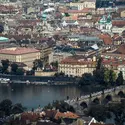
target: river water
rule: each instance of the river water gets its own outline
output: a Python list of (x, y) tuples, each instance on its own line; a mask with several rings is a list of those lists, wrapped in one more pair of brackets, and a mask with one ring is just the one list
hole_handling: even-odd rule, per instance
[(25, 85), (3, 86), (4, 85), (0, 86), (0, 101), (2, 101), (4, 99), (8, 99), (12, 100), (13, 103), (21, 103), (26, 107), (29, 109), (33, 108), (37, 108), (39, 104), (42, 107), (50, 103), (54, 100), (61, 100), (66, 99), (67, 95), (68, 96), (71, 98), (75, 97), (80, 96), (81, 91), (78, 87), (74, 86), (37, 86)]
[(88, 86), (81, 89), (80, 87), (75, 86), (71, 85), (59, 86), (39, 86), (31, 85), (15, 84), (17, 85), (10, 86), (6, 86), (0, 85), (0, 101), (2, 101), (4, 99), (8, 99), (12, 100), (13, 103), (20, 103), (28, 109), (34, 108), (38, 108), (38, 105), (42, 105), (40, 106), (43, 107), (49, 103), (53, 102), (53, 100), (64, 100), (68, 95), (70, 98), (79, 97), (81, 95), (83, 95), (89, 93), (93, 91), (93, 87)]

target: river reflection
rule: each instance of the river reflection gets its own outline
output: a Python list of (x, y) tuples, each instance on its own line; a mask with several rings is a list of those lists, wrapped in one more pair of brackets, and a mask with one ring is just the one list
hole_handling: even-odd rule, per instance
[(33, 108), (37, 108), (39, 104), (42, 107), (50, 103), (54, 100), (61, 100), (66, 99), (67, 95), (68, 96), (71, 98), (75, 97), (80, 96), (81, 91), (78, 87), (74, 86), (35, 86), (27, 85), (29, 86), (23, 85), (14, 85), (13, 87), (11, 86), (0, 86), (0, 101), (2, 101), (4, 99), (9, 99), (13, 101), (15, 103), (21, 103), (26, 107), (29, 109)]

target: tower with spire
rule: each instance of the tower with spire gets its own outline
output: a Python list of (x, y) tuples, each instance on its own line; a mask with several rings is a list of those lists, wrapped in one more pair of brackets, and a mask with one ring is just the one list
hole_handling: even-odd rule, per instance
[(112, 18), (110, 13), (106, 16), (107, 15), (103, 15), (103, 17), (99, 20), (97, 24), (97, 28), (103, 32), (111, 32), (112, 24)]

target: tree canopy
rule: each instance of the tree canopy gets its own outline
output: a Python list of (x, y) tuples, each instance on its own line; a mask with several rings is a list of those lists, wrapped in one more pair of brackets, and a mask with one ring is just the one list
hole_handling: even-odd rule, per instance
[(8, 116), (12, 114), (15, 114), (25, 112), (23, 111), (27, 108), (24, 108), (21, 104), (17, 103), (18, 104), (13, 104), (11, 100), (7, 99), (6, 99), (1, 102), (0, 103), (0, 118), (5, 117), (3, 116)]
[(124, 79), (123, 80), (123, 75), (122, 71), (120, 71), (116, 80), (116, 84), (119, 85), (123, 85)]
[(4, 30), (3, 24), (2, 26), (0, 23), (0, 32), (1, 34)]
[(18, 69), (18, 65), (16, 63), (12, 63), (11, 66), (11, 71), (12, 73), (16, 73), (17, 69)]
[(105, 122), (107, 118), (108, 119), (113, 118), (115, 122), (116, 125), (123, 125), (125, 121), (125, 102), (121, 102), (113, 103), (114, 102), (110, 103), (107, 105), (93, 105), (89, 108), (87, 112), (85, 112), (87, 116), (91, 116), (96, 118), (95, 119), (98, 121), (102, 121)]
[(7, 73), (8, 71), (7, 70), (9, 66), (9, 60), (7, 59), (5, 60), (1, 60), (2, 66), (2, 73)]

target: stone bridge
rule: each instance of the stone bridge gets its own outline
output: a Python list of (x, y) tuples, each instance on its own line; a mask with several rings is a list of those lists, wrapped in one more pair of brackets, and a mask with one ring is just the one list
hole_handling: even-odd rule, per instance
[(71, 105), (75, 108), (81, 105), (85, 108), (87, 108), (90, 104), (95, 103), (101, 104), (102, 102), (104, 105), (104, 102), (109, 101), (107, 102), (112, 101), (121, 101), (121, 97), (124, 93), (125, 95), (125, 85), (121, 86), (119, 86), (114, 88), (108, 89), (94, 93), (88, 94), (90, 95), (85, 95), (78, 98), (79, 97), (72, 99), (64, 101)]

